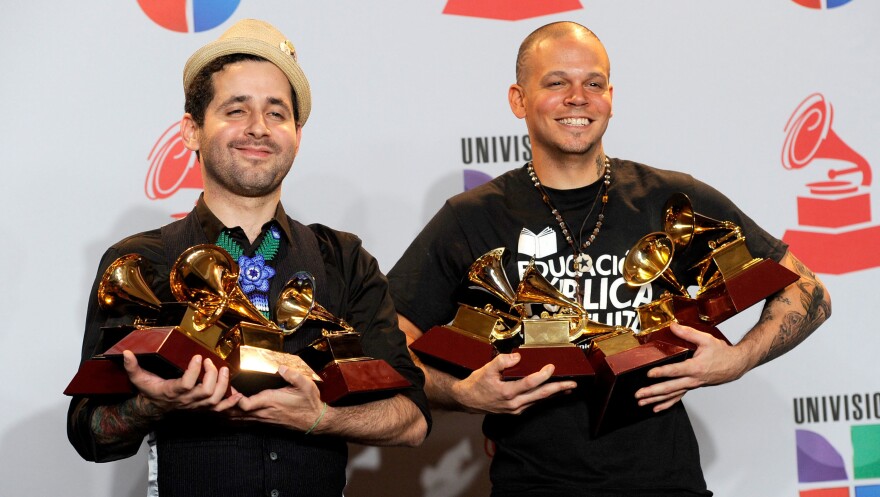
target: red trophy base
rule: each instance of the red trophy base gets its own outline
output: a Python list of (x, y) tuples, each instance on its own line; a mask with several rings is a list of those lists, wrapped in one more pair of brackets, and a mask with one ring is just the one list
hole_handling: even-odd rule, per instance
[(686, 348), (656, 340), (623, 351), (607, 355), (600, 349), (593, 350), (589, 357), (597, 376), (597, 390), (591, 400), (591, 423), (594, 436), (598, 436), (653, 415), (652, 406), (639, 406), (634, 393), (641, 388), (662, 381), (662, 378), (647, 378), (647, 371), (654, 367), (684, 361), (691, 352)]
[(127, 373), (117, 362), (104, 358), (93, 358), (83, 362), (76, 374), (63, 393), (68, 396), (81, 395), (106, 395), (131, 394), (135, 393), (135, 388), (129, 381)]
[(550, 346), (520, 347), (516, 348), (511, 352), (520, 354), (521, 358), (517, 364), (504, 370), (502, 374), (503, 380), (517, 380), (539, 371), (548, 364), (552, 364), (556, 367), (550, 379), (577, 379), (582, 377), (593, 376), (595, 373), (583, 350), (573, 345), (563, 345), (561, 346)]
[(317, 373), (323, 382), (318, 383), (321, 394), (321, 399), (331, 405), (347, 405), (361, 403), (383, 397), (390, 396), (394, 391), (411, 386), (409, 382), (384, 360), (374, 359), (361, 359), (349, 361), (334, 361)]
[(783, 239), (802, 262), (812, 270), (818, 273), (833, 274), (843, 274), (880, 266), (880, 251), (876, 250), (880, 243), (880, 226), (870, 226), (864, 228), (834, 233), (791, 230), (785, 232)]
[(771, 259), (764, 259), (759, 262), (730, 277), (725, 277), (721, 283), (708, 289), (697, 297), (701, 304), (702, 314), (708, 323), (717, 324), (727, 319), (761, 301), (799, 279), (798, 275)]
[(218, 369), (225, 366), (230, 368), (230, 376), (234, 375), (237, 371), (225, 360), (201, 343), (188, 336), (178, 327), (168, 326), (136, 329), (103, 353), (104, 357), (121, 363), (123, 350), (128, 350), (135, 354), (141, 367), (163, 378), (168, 379), (180, 377), (188, 366), (193, 356), (200, 355), (205, 359), (210, 359)]
[[(688, 349), (689, 351), (688, 357), (692, 356), (697, 347), (696, 344), (692, 343), (680, 338), (672, 332), (668, 326), (659, 330), (648, 333), (639, 334), (635, 335), (638, 340), (641, 344), (657, 341), (676, 346)], [(702, 323), (679, 322), (684, 326), (688, 326), (702, 332), (707, 333), (731, 346), (731, 343), (718, 328)]]
[(495, 349), (493, 345), (480, 337), (446, 326), (434, 326), (419, 338), (410, 344), (410, 348), (427, 364), (459, 377), (465, 377), (473, 371), (482, 367), (493, 359), (495, 355)]

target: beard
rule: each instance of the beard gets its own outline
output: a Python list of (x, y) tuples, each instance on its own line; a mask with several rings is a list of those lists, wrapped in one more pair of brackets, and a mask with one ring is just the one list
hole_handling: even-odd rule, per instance
[[(291, 167), (295, 156), (295, 148), (284, 152), (277, 143), (266, 140), (240, 140), (226, 144), (208, 143), (206, 147), (200, 147), (200, 158), (206, 178), (227, 192), (238, 196), (255, 198), (266, 196), (278, 190)], [(236, 155), (235, 148), (243, 146), (263, 147), (272, 151), (271, 155), (262, 160), (251, 160)]]

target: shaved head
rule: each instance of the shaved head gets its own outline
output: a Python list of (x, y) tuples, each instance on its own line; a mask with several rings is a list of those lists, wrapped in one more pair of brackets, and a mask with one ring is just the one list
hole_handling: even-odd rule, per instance
[[(517, 57), (516, 64), (516, 80), (517, 84), (522, 84), (524, 80), (529, 60), (536, 45), (547, 39), (554, 39), (572, 35), (587, 38), (591, 38), (599, 42), (601, 47), (601, 42), (594, 32), (584, 26), (574, 22), (568, 21), (561, 21), (548, 24), (537, 29), (527, 36), (520, 46)], [(610, 63), (609, 61), (608, 74), (610, 78)]]

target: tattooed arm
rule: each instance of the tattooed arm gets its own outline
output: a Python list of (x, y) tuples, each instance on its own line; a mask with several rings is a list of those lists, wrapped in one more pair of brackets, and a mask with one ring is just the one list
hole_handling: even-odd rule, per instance
[(758, 322), (735, 346), (730, 346), (715, 338), (687, 327), (674, 324), (672, 330), (676, 335), (697, 345), (697, 350), (692, 358), (683, 362), (655, 368), (649, 371), (648, 376), (656, 378), (668, 378), (667, 380), (639, 390), (636, 394), (640, 405), (653, 405), (654, 412), (666, 409), (680, 400), (687, 391), (701, 386), (721, 384), (738, 379), (751, 369), (779, 357), (799, 344), (821, 325), (831, 315), (831, 301), (827, 291), (819, 279), (790, 252), (786, 252), (780, 263), (799, 275), (800, 279), (768, 299)]
[(229, 385), (229, 373), (226, 367), (218, 369), (208, 360), (203, 361), (199, 355), (193, 357), (181, 378), (165, 380), (141, 368), (132, 352), (124, 351), (124, 366), (131, 382), (138, 389), (138, 394), (120, 402), (90, 406), (91, 399), (85, 398), (72, 403), (69, 419), (68, 435), (75, 448), (85, 459), (100, 462), (114, 460), (134, 455), (143, 439), (165, 414), (174, 410), (193, 409), (207, 409), (215, 411), (223, 411), (235, 405), (242, 398), (241, 394), (233, 391), (232, 395), (226, 396)]

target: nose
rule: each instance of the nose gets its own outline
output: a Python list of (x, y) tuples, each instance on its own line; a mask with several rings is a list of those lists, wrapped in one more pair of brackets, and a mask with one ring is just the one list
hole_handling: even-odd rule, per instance
[(578, 106), (587, 105), (589, 101), (586, 95), (586, 90), (581, 86), (577, 85), (573, 85), (569, 93), (566, 97), (565, 102), (568, 105)]
[(258, 138), (269, 135), (270, 131), (267, 125), (266, 126), (265, 116), (255, 113), (251, 119), (245, 131), (249, 135)]

